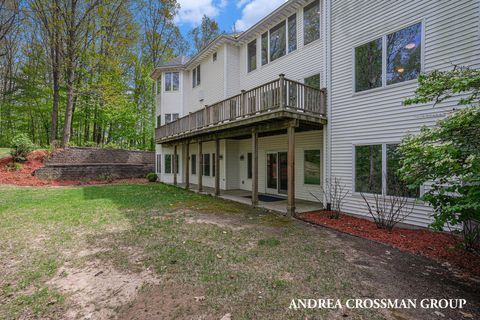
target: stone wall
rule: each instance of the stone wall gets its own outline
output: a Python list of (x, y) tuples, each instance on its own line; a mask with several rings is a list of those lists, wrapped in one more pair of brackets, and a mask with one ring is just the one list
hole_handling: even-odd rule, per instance
[(127, 178), (141, 178), (145, 177), (147, 173), (155, 171), (155, 152), (135, 151), (116, 149), (86, 148), (81, 148), (73, 147), (64, 150), (60, 150), (51, 155), (45, 162), (45, 166), (35, 171), (34, 175), (41, 179), (58, 180), (97, 180)]

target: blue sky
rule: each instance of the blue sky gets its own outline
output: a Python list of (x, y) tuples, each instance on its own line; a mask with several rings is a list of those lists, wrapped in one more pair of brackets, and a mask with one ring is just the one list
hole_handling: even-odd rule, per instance
[(237, 31), (243, 31), (258, 21), (286, 1), (284, 0), (242, 0), (238, 1), (228, 0), (177, 0), (181, 7), (179, 14), (177, 18), (177, 22), (184, 34), (185, 34), (192, 28), (200, 23), (201, 19), (204, 14), (216, 20), (220, 24), (220, 29), (230, 33), (233, 29), (234, 24)]

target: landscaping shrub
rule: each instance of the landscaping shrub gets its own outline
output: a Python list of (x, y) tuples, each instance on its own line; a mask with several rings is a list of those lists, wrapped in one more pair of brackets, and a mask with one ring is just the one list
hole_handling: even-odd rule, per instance
[(323, 204), (321, 197), (325, 196), (326, 202), (326, 208), (329, 212), (329, 217), (332, 219), (339, 219), (344, 199), (349, 193), (349, 191), (346, 184), (342, 183), (340, 178), (335, 177), (329, 182), (327, 179), (325, 188), (322, 187), (322, 196), (318, 198), (315, 194), (311, 193), (312, 196), (316, 198), (319, 202)]
[(152, 172), (148, 173), (146, 177), (149, 182), (156, 182), (158, 178), (158, 175), (155, 173)]
[(11, 144), (12, 149), (11, 150), (11, 155), (16, 162), (25, 161), (27, 160), (27, 155), (34, 150), (35, 146), (27, 135), (23, 133), (17, 135), (12, 139)]

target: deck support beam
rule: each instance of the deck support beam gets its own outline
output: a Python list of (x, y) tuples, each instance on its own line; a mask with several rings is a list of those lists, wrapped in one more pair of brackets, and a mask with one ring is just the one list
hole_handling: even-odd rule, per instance
[(174, 145), (174, 149), (173, 164), (173, 183), (176, 187), (177, 183), (177, 174), (178, 170), (177, 166), (178, 160), (177, 162), (178, 157), (177, 150), (177, 145)]
[(254, 128), (252, 131), (252, 205), (257, 207), (258, 203), (258, 133)]
[(190, 156), (189, 151), (189, 142), (188, 140), (185, 144), (185, 156), (184, 163), (185, 181), (185, 189), (190, 189), (190, 172), (189, 167), (190, 159), (189, 161)]
[(215, 141), (215, 154), (216, 152), (215, 159), (215, 196), (219, 196), (220, 194), (220, 147), (220, 140), (217, 138)]
[(203, 158), (202, 145), (202, 141), (199, 141), (198, 144), (198, 192), (202, 192), (203, 190), (202, 180), (203, 174)]
[(287, 167), (288, 191), (287, 208), (287, 215), (292, 217), (295, 216), (295, 127), (293, 124), (287, 128), (288, 144)]

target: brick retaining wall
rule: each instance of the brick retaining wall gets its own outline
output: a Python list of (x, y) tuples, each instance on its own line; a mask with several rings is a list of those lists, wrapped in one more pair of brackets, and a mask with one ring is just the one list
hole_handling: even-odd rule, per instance
[(136, 178), (145, 177), (147, 173), (155, 171), (155, 156), (154, 152), (124, 150), (118, 149), (82, 148), (73, 147), (68, 149), (58, 151), (49, 157), (45, 162), (45, 166), (35, 171), (34, 175), (41, 179), (62, 180), (80, 180), (84, 179), (89, 180), (100, 180), (114, 178)]

